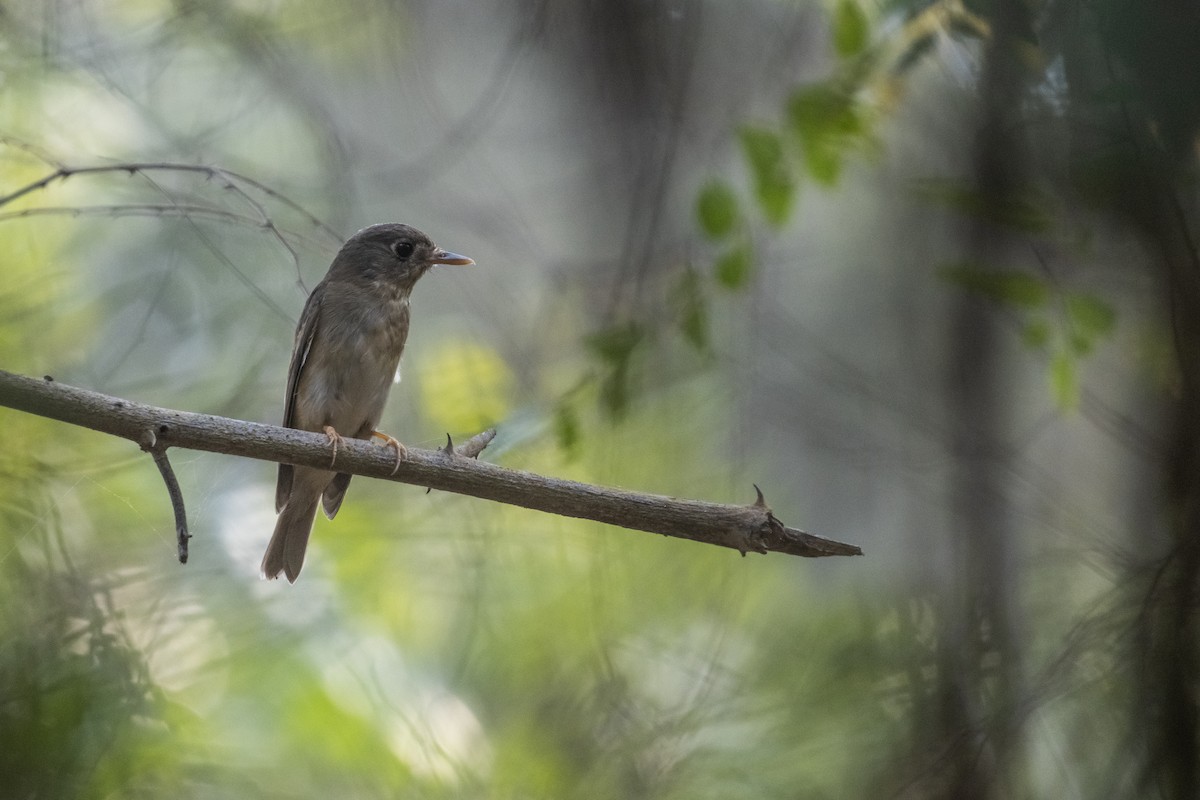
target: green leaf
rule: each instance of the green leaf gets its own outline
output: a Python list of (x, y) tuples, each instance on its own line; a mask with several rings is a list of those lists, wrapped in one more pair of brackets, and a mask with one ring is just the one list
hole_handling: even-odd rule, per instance
[(1068, 319), (1073, 330), (1080, 335), (1092, 339), (1109, 335), (1116, 327), (1116, 312), (1112, 306), (1093, 296), (1084, 294), (1073, 294), (1066, 297), (1065, 306)]
[(702, 230), (709, 239), (716, 241), (725, 238), (735, 229), (738, 218), (737, 198), (733, 191), (722, 181), (712, 181), (701, 190), (697, 203), (697, 217)]
[(554, 432), (560, 448), (568, 457), (572, 459), (578, 456), (580, 437), (580, 423), (575, 409), (568, 402), (561, 402), (555, 410), (554, 419)]
[(840, 0), (834, 12), (832, 27), (832, 35), (835, 49), (841, 57), (846, 58), (859, 54), (866, 46), (868, 39), (868, 21), (865, 14), (855, 0)]
[(602, 407), (610, 418), (618, 420), (622, 418), (628, 409), (631, 394), (629, 370), (627, 365), (622, 365), (603, 376), (600, 384), (599, 395)]
[(1065, 350), (1061, 350), (1054, 355), (1049, 366), (1049, 377), (1051, 393), (1056, 403), (1062, 411), (1073, 411), (1078, 405), (1080, 392), (1078, 381), (1077, 363), (1071, 354)]
[(806, 167), (816, 182), (824, 186), (830, 187), (835, 185), (840, 177), (844, 161), (842, 150), (834, 140), (829, 139), (811, 140), (804, 149)]
[(639, 326), (633, 323), (622, 325), (615, 325), (587, 336), (584, 341), (590, 351), (604, 361), (613, 365), (619, 365), (627, 362), (634, 349), (641, 343), (644, 337), (644, 333)]
[(714, 267), (716, 280), (724, 287), (733, 290), (743, 289), (748, 283), (752, 269), (752, 256), (750, 246), (743, 242), (733, 247), (719, 258)]
[(707, 352), (710, 344), (707, 298), (698, 273), (689, 267), (685, 271), (673, 294), (677, 323), (681, 332), (692, 347), (699, 351)]
[(1036, 233), (1046, 232), (1051, 226), (1053, 220), (1044, 207), (1046, 200), (1038, 193), (1031, 190), (1016, 190), (1005, 193), (989, 193), (956, 181), (927, 180), (918, 183), (918, 193), (925, 198), (963, 214), (995, 224), (1025, 232)]
[(1095, 344), (1095, 337), (1088, 336), (1073, 330), (1068, 337), (1068, 343), (1073, 354), (1080, 357), (1088, 355), (1092, 350)]
[(756, 198), (768, 222), (776, 226), (783, 225), (790, 213), (795, 195), (796, 183), (791, 166), (786, 157), (780, 134), (764, 128), (747, 126), (739, 134), (744, 154), (750, 167), (754, 181)]
[(1006, 306), (1025, 308), (1036, 308), (1045, 306), (1049, 298), (1049, 286), (1037, 276), (1023, 272), (997, 269), (978, 265), (970, 262), (942, 266), (937, 273), (942, 279)]
[(788, 102), (788, 118), (794, 132), (801, 139), (856, 135), (862, 132), (862, 122), (857, 113), (853, 97), (840, 89), (826, 83), (819, 83), (802, 88), (793, 93)]
[(1050, 327), (1047, 321), (1043, 319), (1036, 319), (1027, 322), (1023, 327), (1021, 332), (1021, 336), (1026, 345), (1033, 349), (1041, 350), (1046, 347), (1050, 339)]
[(799, 90), (793, 94), (788, 103), (788, 120), (791, 132), (803, 156), (806, 169), (818, 183), (827, 186), (834, 185), (840, 176), (846, 152), (863, 133), (864, 125), (852, 96), (827, 84), (816, 84)]
[(585, 338), (585, 345), (604, 363), (605, 369), (601, 377), (599, 390), (601, 403), (609, 415), (616, 420), (622, 417), (628, 408), (630, 396), (630, 376), (633, 355), (644, 340), (644, 331), (634, 323), (615, 325)]

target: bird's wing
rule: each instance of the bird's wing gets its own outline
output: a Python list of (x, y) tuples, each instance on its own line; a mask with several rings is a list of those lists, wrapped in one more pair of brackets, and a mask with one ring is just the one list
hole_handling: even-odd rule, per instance
[[(324, 283), (317, 286), (309, 296), (296, 331), (288, 375), (283, 426), (288, 427), (295, 427), (295, 407), (301, 376), (317, 332), (321, 306), (324, 295)], [(276, 511), (280, 511), (286, 503), (290, 494), (293, 476), (293, 465), (279, 464), (276, 499)]]

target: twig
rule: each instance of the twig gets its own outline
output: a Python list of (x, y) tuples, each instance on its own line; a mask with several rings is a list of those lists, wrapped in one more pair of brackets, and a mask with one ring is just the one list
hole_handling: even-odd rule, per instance
[(176, 527), (179, 563), (186, 564), (188, 560), (188, 541), (191, 537), (188, 527), (184, 502), (181, 490), (166, 453), (166, 446), (162, 444), (152, 429), (147, 429), (139, 443), (143, 450), (150, 453), (165, 483), (172, 506)]
[[(140, 176), (153, 188), (169, 200), (169, 206), (138, 204), (103, 206), (77, 210), (52, 208), (26, 210), (0, 215), (0, 219), (31, 216), (42, 214), (120, 213), (131, 216), (141, 215), (178, 216), (194, 224), (193, 216), (217, 217), (250, 224), (269, 233), (287, 252), (296, 272), (297, 283), (307, 291), (303, 281), (299, 256), (291, 243), (261, 203), (253, 197), (246, 187), (292, 210), (340, 246), (343, 237), (295, 201), (254, 179), (236, 172), (213, 166), (167, 162), (124, 162), (112, 164), (74, 167), (57, 162), (47, 155), (13, 140), (0, 139), (0, 143), (29, 152), (56, 168), (44, 176), (0, 197), (0, 207), (76, 175), (90, 175), (106, 173), (123, 173)], [(177, 172), (197, 174), (208, 180), (218, 180), (222, 188), (232, 193), (254, 212), (254, 218), (209, 207), (178, 203), (171, 192), (151, 177), (153, 172)], [(206, 245), (254, 292), (284, 318), (288, 315), (274, 305), (250, 280), (216, 249), (215, 245), (197, 227), (197, 232)]]
[[(787, 527), (775, 517), (761, 497), (751, 505), (734, 505), (679, 499), (569, 481), (501, 467), (453, 452), (408, 448), (407, 456), (398, 469), (391, 451), (360, 440), (345, 439), (338, 451), (338, 471), (429, 487), (566, 516), (589, 519), (618, 526), (692, 540), (746, 552), (779, 552), (808, 557), (861, 554), (861, 548)], [(141, 442), (147, 430), (154, 430), (157, 445), (186, 448), (327, 469), (329, 461), (329, 443), (326, 435), (203, 414), (160, 408), (62, 384), (49, 379), (39, 380), (0, 370), (0, 405)]]
[(261, 222), (253, 218), (235, 212), (209, 206), (190, 204), (136, 204), (128, 203), (87, 206), (42, 206), (27, 208), (9, 212), (0, 212), (0, 221), (11, 219), (53, 215), (76, 216), (108, 215), (113, 216), (186, 217), (208, 218), (255, 228), (262, 228)]
[(71, 217), (92, 216), (181, 218), (189, 223), (206, 248), (251, 292), (266, 306), (282, 319), (294, 322), (294, 317), (281, 307), (226, 255), (196, 223), (197, 218), (210, 219), (257, 229), (270, 228), (289, 253), (296, 271), (298, 283), (303, 287), (300, 277), (300, 262), (294, 249), (282, 236), (273, 223), (265, 225), (261, 220), (235, 212), (209, 206), (174, 203), (167, 204), (119, 204), (88, 206), (50, 206), (29, 208), (8, 212), (0, 212), (0, 222), (12, 219), (58, 215)]
[(477, 458), (480, 453), (486, 448), (497, 435), (496, 429), (490, 428), (475, 435), (462, 444), (454, 447), (449, 434), (447, 434), (447, 445), (453, 447), (453, 451), (458, 455), (469, 458)]
[(0, 206), (6, 205), (21, 197), (76, 175), (116, 172), (124, 172), (131, 175), (159, 171), (188, 172), (200, 174), (210, 179), (216, 177), (223, 178), (227, 184), (236, 182), (248, 186), (299, 214), (315, 228), (330, 237), (331, 241), (340, 245), (344, 238), (301, 205), (279, 192), (252, 178), (230, 170), (202, 165), (167, 162), (122, 162), (112, 164), (75, 167), (60, 165), (54, 170), (44, 176), (0, 197)]
[(66, 165), (59, 161), (48, 151), (35, 144), (7, 135), (0, 135), (0, 144), (25, 153), (47, 165), (58, 168), (62, 168)]

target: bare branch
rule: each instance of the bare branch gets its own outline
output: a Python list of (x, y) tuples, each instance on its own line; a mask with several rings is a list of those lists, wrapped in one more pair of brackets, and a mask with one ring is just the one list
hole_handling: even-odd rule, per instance
[(203, 218), (212, 219), (253, 228), (263, 228), (261, 221), (235, 212), (213, 207), (191, 204), (154, 204), (144, 203), (140, 204), (126, 203), (89, 206), (42, 206), (27, 208), (9, 212), (0, 212), (0, 221), (38, 216), (125, 216)]
[[(477, 458), (480, 453), (490, 444), (497, 434), (496, 429), (490, 428), (472, 437), (462, 444), (456, 447), (455, 451), (458, 455), (470, 458)], [(448, 433), (447, 435), (448, 443), (450, 443), (450, 438)]]
[[(406, 458), (393, 475), (395, 460), (391, 451), (360, 440), (345, 439), (338, 451), (338, 471), (418, 485), (547, 512), (712, 544), (745, 552), (779, 552), (808, 557), (862, 554), (857, 546), (815, 536), (783, 525), (765, 504), (734, 505), (673, 498), (575, 482), (504, 468), (453, 452), (408, 448)], [(0, 370), (0, 405), (119, 436), (143, 445), (147, 430), (154, 432), (156, 447), (180, 447), (325, 469), (329, 463), (329, 442), (325, 435), (221, 417), (160, 408), (58, 383), (48, 377), (40, 381)]]
[(188, 560), (188, 541), (191, 537), (188, 528), (182, 492), (166, 454), (166, 446), (162, 443), (151, 429), (147, 429), (139, 443), (143, 450), (150, 453), (165, 483), (172, 506), (176, 525), (178, 557), (181, 564), (186, 564)]
[[(329, 236), (332, 243), (340, 244), (344, 238), (297, 202), (254, 179), (230, 170), (202, 165), (167, 162), (123, 162), (110, 164), (76, 167), (58, 165), (56, 169), (40, 178), (0, 197), (0, 206), (6, 205), (19, 198), (75, 175), (124, 172), (132, 175), (156, 172), (184, 172), (196, 173), (210, 179), (221, 178), (225, 186), (236, 191), (254, 207), (261, 209), (260, 205), (249, 198), (245, 191), (238, 188), (238, 184), (246, 186), (279, 203), (300, 215), (317, 230)], [(277, 234), (268, 217), (264, 222), (264, 227), (269, 227)]]
[[(264, 197), (293, 211), (334, 243), (341, 244), (342, 237), (295, 201), (254, 179), (236, 172), (213, 166), (167, 162), (125, 162), (87, 166), (71, 166), (57, 162), (39, 150), (10, 139), (0, 138), (0, 144), (22, 150), (54, 167), (52, 171), (0, 197), (0, 209), (26, 196), (77, 175), (93, 175), (114, 173), (138, 176), (169, 202), (162, 204), (118, 204), (82, 207), (45, 207), (22, 209), (0, 214), (0, 220), (43, 215), (69, 215), (110, 214), (114, 216), (169, 216), (182, 218), (190, 224), (201, 241), (251, 292), (283, 319), (291, 319), (290, 315), (275, 303), (218, 248), (216, 244), (194, 221), (198, 218), (207, 218), (247, 225), (265, 231), (274, 238), (287, 253), (295, 270), (297, 283), (307, 291), (303, 281), (300, 260), (292, 239), (308, 243), (308, 237), (279, 228), (263, 204), (254, 195)], [(193, 174), (229, 192), (252, 212), (247, 214), (211, 206), (180, 202), (172, 191), (160, 184), (152, 175), (163, 172)]]

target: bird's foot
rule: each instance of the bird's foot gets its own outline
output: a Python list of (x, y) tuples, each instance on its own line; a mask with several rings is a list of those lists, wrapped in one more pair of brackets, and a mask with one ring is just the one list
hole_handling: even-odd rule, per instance
[(323, 427), (323, 432), (329, 440), (332, 447), (332, 454), (330, 464), (331, 468), (335, 463), (339, 444), (342, 442), (343, 438), (332, 426), (327, 425)]
[(394, 475), (398, 470), (400, 465), (407, 457), (407, 449), (404, 444), (388, 434), (377, 431), (372, 431), (372, 436), (383, 440), (386, 446), (391, 447), (395, 450), (396, 460), (391, 474)]

